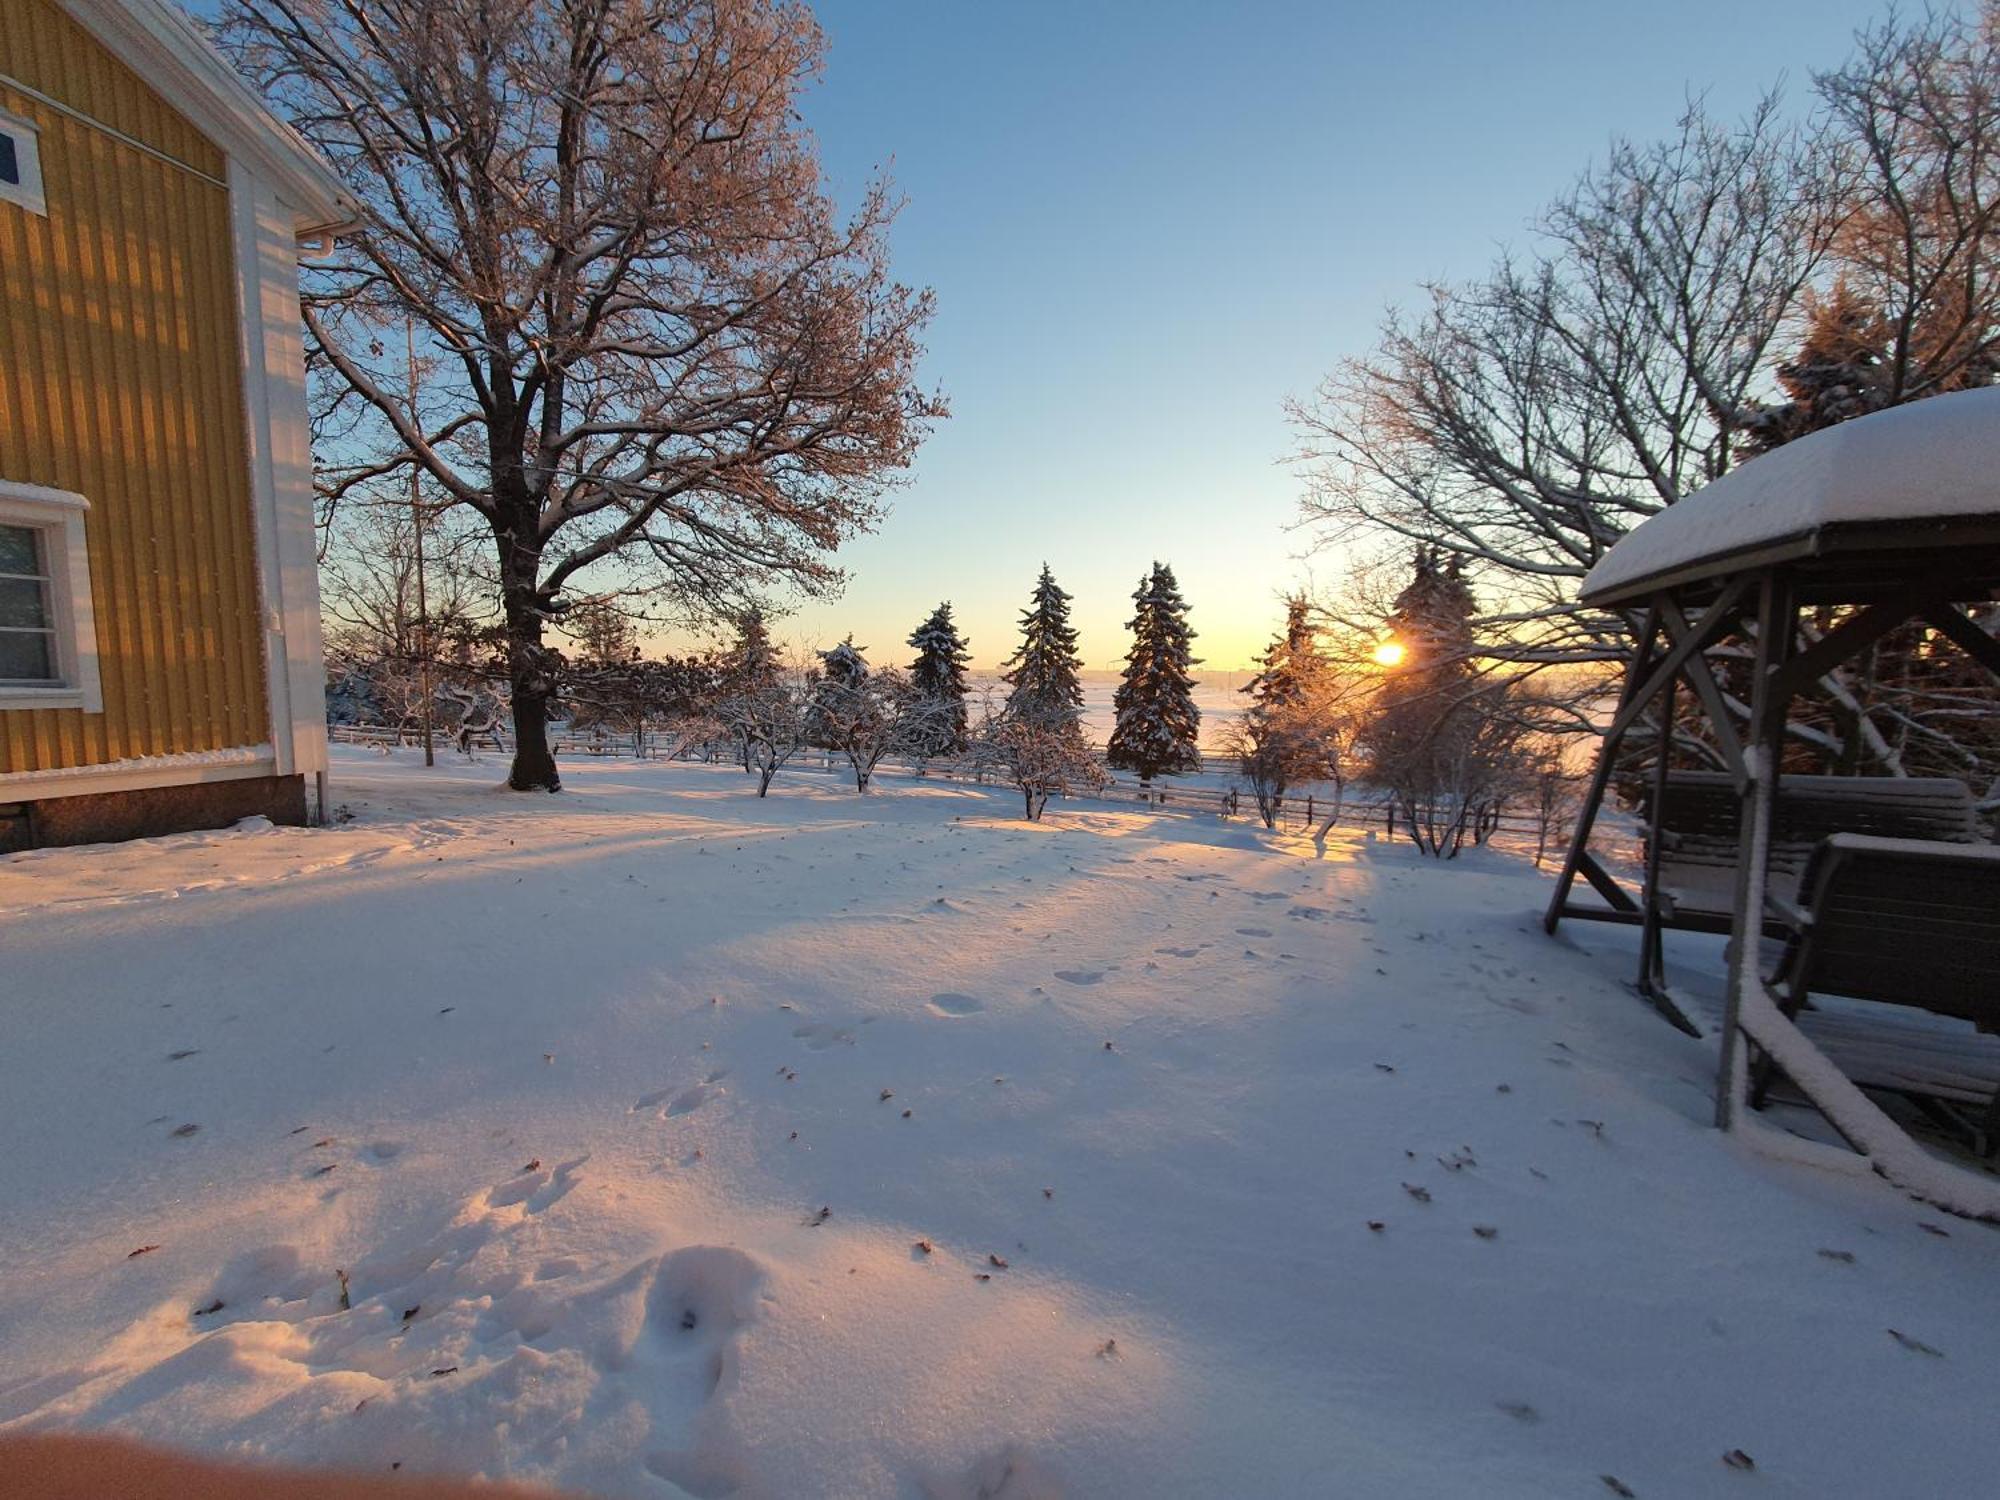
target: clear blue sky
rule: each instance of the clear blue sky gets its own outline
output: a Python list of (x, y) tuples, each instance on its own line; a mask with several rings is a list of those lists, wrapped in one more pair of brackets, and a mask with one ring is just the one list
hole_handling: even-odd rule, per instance
[(1369, 344), (1381, 311), (1428, 279), (1473, 276), (1616, 134), (1648, 137), (1668, 131), (1691, 90), (1734, 114), (1780, 78), (1803, 108), (1810, 71), (1839, 63), (1855, 28), (1884, 14), (1887, 0), (1398, 0), (1201, 4), (1167, 1), (818, 0), (829, 44), (826, 77), (804, 102), (831, 180), (847, 204), (874, 167), (887, 165), (909, 202), (893, 238), (898, 274), (939, 297), (925, 374), (954, 405), (879, 532), (842, 551), (853, 579), (845, 595), (784, 621), (783, 637), (828, 645), (850, 630), (876, 661), (902, 658), (904, 637), (940, 598), (951, 598), (984, 666), (1011, 651), (1017, 613), (1044, 558), (1075, 597), (1087, 665), (1118, 665), (1132, 588), (1155, 557), (1175, 566), (1211, 667), (1240, 668), (1282, 617), (1277, 595), (1309, 573), (1336, 574), (1338, 559), (1303, 560), (1281, 403)]

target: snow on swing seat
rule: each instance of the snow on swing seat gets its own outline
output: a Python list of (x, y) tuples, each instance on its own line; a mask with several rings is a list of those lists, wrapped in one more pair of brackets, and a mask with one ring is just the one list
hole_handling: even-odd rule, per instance
[(1753, 459), (1643, 522), (1615, 545), (1587, 574), (1580, 592), (1585, 603), (1601, 606), (1627, 602), (1656, 590), (1725, 577), (1765, 563), (1798, 562), (1809, 599), (1814, 573), (1822, 575), (1831, 598), (1859, 603), (1870, 591), (1908, 580), (1908, 571), (1884, 566), (1885, 554), (1906, 556), (1972, 547), (1971, 564), (1982, 576), (2000, 574), (2000, 386), (1938, 396), (1841, 423)]

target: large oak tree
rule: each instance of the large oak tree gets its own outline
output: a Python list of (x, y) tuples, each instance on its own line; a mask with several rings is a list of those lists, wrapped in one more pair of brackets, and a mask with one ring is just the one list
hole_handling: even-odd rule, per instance
[(840, 580), (825, 554), (879, 516), (881, 496), (943, 407), (913, 376), (931, 299), (892, 280), (884, 237), (897, 205), (879, 181), (845, 222), (837, 215), (795, 104), (822, 61), (823, 38), (807, 9), (776, 0), (227, 0), (223, 37), (367, 206), (367, 219), (307, 273), (303, 295), (325, 502), (420, 465), (428, 487), (477, 513), (490, 535), (517, 740), (511, 786), (558, 789), (545, 726), (555, 672), (543, 633), (583, 591), (644, 593), (658, 615), (697, 621), (744, 608), (773, 583), (822, 592)]

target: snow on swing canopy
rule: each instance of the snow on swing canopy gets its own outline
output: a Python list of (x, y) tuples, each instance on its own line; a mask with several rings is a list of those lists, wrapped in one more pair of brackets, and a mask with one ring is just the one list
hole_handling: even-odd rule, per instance
[(1628, 603), (1663, 589), (1694, 592), (1755, 567), (1786, 563), (1797, 578), (1799, 602), (1861, 602), (1908, 579), (1917, 567), (1944, 559), (1965, 561), (1969, 581), (2000, 584), (2000, 386), (1934, 397), (1841, 423), (1759, 456), (1647, 520), (1614, 545), (1585, 578), (1580, 597), (1595, 607)]

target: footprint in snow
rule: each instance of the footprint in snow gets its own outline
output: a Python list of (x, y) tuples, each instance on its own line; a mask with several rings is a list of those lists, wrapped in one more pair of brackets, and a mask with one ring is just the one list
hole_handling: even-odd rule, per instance
[(1238, 935), (1260, 938), (1269, 938), (1272, 934), (1270, 929), (1254, 927), (1240, 927), (1235, 930)]
[(1070, 971), (1055, 971), (1055, 977), (1074, 985), (1089, 985), (1098, 983), (1104, 976), (1103, 971), (1068, 970)]
[(933, 1014), (947, 1018), (959, 1018), (975, 1014), (985, 1009), (984, 1002), (972, 996), (950, 992), (933, 995), (925, 1007)]
[(722, 1078), (726, 1076), (726, 1070), (718, 1070), (702, 1082), (679, 1089), (669, 1088), (651, 1092), (634, 1103), (633, 1112), (658, 1108), (662, 1119), (691, 1113), (713, 1098), (723, 1094), (727, 1091), (718, 1086)]
[(805, 1043), (809, 1050), (822, 1051), (838, 1045), (855, 1045), (857, 1041), (857, 1027), (871, 1023), (873, 1016), (854, 1023), (824, 1022), (809, 1023), (793, 1029), (792, 1035)]
[(1196, 948), (1184, 948), (1162, 947), (1156, 948), (1155, 953), (1186, 959), (1197, 956), (1200, 950)]

